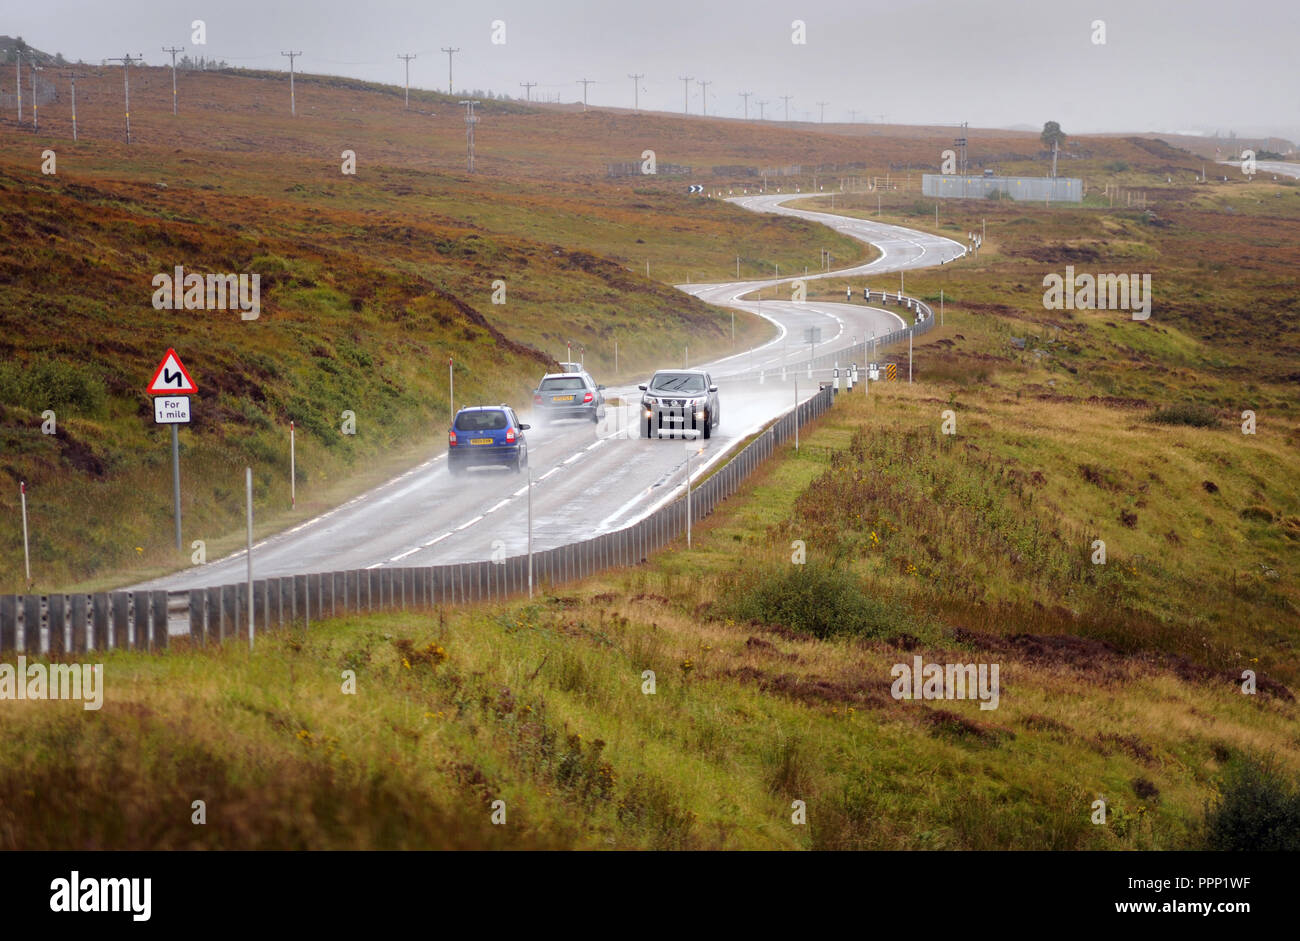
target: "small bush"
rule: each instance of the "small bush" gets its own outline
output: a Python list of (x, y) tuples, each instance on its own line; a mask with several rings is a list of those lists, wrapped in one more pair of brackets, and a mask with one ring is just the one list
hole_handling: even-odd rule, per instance
[(916, 629), (907, 613), (862, 593), (855, 578), (843, 570), (815, 563), (791, 565), (781, 570), (752, 570), (731, 595), (727, 605), (729, 615), (737, 620), (783, 626), (821, 638), (842, 634), (862, 636), (889, 636), (905, 632), (915, 633)]
[(105, 404), (106, 394), (104, 383), (88, 366), (56, 360), (50, 360), (34, 364), (25, 364), (14, 362), (0, 364), (0, 401), (20, 406), (35, 412), (51, 409), (70, 409), (83, 416), (99, 414)]
[(1114, 160), (1103, 165), (1104, 169), (1113, 173), (1122, 173), (1130, 170), (1130, 166), (1126, 161), (1120, 160)]
[(1205, 848), (1218, 851), (1300, 851), (1300, 782), (1289, 780), (1273, 762), (1244, 758), (1229, 765), (1220, 783), (1218, 800), (1207, 808), (1205, 827)]
[(1159, 409), (1148, 417), (1150, 421), (1162, 424), (1173, 425), (1183, 425), (1207, 428), (1217, 427), (1219, 423), (1218, 417), (1212, 409), (1193, 403), (1183, 403)]

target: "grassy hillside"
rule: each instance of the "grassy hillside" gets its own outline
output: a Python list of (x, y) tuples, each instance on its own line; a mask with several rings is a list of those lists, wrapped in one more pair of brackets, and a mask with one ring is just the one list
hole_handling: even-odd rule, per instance
[[(1225, 657), (1173, 632), (1124, 633), (1082, 616), (1066, 636), (1060, 611), (1035, 617), (1014, 578), (1068, 581), (1078, 603), (1111, 601), (1117, 629), (1135, 623), (1122, 613), (1150, 584), (1114, 558), (1103, 575), (1035, 574), (1045, 555), (1073, 553), (1030, 522), (1042, 509), (1016, 493), (998, 468), (957, 448), (937, 463), (928, 452), (870, 453), (863, 430), (924, 423), (925, 397), (896, 388), (846, 400), (806, 432), (798, 456), (786, 449), (695, 533), (695, 549), (666, 550), (645, 566), (508, 604), (335, 620), (259, 640), (255, 656), (238, 643), (216, 650), (107, 655), (104, 708), (93, 714), (74, 704), (12, 704), (0, 717), (0, 831), (5, 848), (357, 848), (1170, 849), (1243, 844), (1262, 820), (1271, 840), (1295, 839), (1252, 795), (1286, 796), (1300, 768), (1294, 695), (1263, 662), (1256, 696), (1241, 695), (1234, 671), (1262, 649)], [(979, 603), (950, 592), (915, 543), (934, 541), (920, 517), (897, 514), (898, 498), (862, 499), (866, 482), (887, 467), (908, 475), (935, 466), (965, 479), (941, 506), (980, 504), (953, 537), (988, 549), (988, 569), (962, 573), (986, 589)], [(999, 663), (999, 708), (981, 711), (974, 701), (925, 702), (891, 697), (891, 666), (919, 655), (927, 662)], [(808, 565), (790, 565), (790, 536), (807, 540)], [(192, 801), (206, 801), (207, 825), (191, 824)], [(1107, 801), (1107, 825), (1089, 822), (1097, 799)], [(793, 801), (805, 802), (807, 825), (792, 824)], [(356, 695), (343, 693), (344, 670), (356, 671)], [(495, 801), (505, 801), (506, 823), (490, 824)], [(1023, 558), (1011, 561), (1001, 539), (1018, 544)]]

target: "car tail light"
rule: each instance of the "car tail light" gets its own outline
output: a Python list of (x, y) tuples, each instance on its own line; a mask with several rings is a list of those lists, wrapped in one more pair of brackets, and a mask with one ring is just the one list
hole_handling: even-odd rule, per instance
[(543, 400), (540, 393), (535, 392), (533, 398), (534, 404), (541, 404)]
[(593, 401), (593, 395), (591, 392), (587, 392), (584, 396), (583, 402), (585, 404), (589, 403)]
[(457, 438), (455, 430), (449, 430), (449, 447), (454, 447), (457, 443)]
[(506, 433), (505, 440), (508, 444), (516, 442), (515, 428), (509, 428)]

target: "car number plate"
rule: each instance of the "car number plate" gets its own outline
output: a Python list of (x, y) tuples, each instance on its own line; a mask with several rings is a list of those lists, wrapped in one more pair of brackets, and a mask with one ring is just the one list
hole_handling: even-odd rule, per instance
[(661, 417), (663, 420), (669, 422), (681, 422), (685, 420), (683, 416), (666, 415)]
[(470, 441), (470, 445), (490, 445), (494, 443), (494, 439), (490, 438), (475, 438)]
[(562, 402), (573, 401), (575, 397), (571, 395), (566, 396), (553, 396), (553, 402)]

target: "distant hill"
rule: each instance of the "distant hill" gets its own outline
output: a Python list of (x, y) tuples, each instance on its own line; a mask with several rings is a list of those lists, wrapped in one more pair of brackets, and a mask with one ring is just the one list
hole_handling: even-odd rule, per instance
[(12, 37), (4, 34), (0, 39), (0, 63), (13, 64), (18, 51), (21, 51), (25, 61), (29, 55), (34, 54), (38, 61), (43, 64), (61, 65), (68, 64), (61, 53), (50, 54), (25, 43), (22, 37)]

